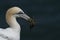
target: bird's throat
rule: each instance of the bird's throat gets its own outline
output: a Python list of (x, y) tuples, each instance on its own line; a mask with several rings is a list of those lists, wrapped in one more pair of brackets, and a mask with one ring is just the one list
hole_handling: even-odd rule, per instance
[(20, 31), (20, 26), (17, 21), (15, 17), (13, 16), (7, 16), (6, 19), (7, 22), (11, 29), (12, 28)]

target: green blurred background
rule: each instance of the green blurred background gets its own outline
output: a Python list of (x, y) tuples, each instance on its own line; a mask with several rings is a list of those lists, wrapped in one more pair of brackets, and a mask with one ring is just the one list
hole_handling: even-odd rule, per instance
[(7, 22), (6, 24), (5, 16), (7, 9), (14, 6), (18, 6), (22, 8), (26, 14), (35, 19), (36, 23), (35, 27), (33, 28), (31, 32), (30, 31), (29, 24), (27, 23), (28, 22), (22, 19), (17, 18), (17, 20), (21, 25), (21, 30), (22, 28), (21, 33), (21, 40), (60, 40), (60, 1), (58, 0), (0, 0), (0, 27), (3, 28), (7, 28), (8, 26)]

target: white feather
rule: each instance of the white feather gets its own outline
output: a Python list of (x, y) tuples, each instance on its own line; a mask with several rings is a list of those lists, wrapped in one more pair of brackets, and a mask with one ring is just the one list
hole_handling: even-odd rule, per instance
[[(0, 40), (20, 40), (20, 30), (21, 30), (20, 26), (17, 22), (15, 17), (11, 17), (13, 16), (13, 12), (17, 13), (17, 12), (21, 11), (21, 9), (17, 7), (13, 7), (9, 9), (6, 14), (6, 20), (7, 22), (10, 27), (5, 29), (0, 28)], [(12, 15), (9, 15), (10, 14)]]
[[(6, 21), (10, 27), (5, 29), (1, 29), (0, 27), (0, 40), (20, 40), (20, 33), (21, 29), (20, 26), (17, 21), (15, 16), (13, 15), (19, 13), (20, 12), (25, 13), (22, 11), (23, 10), (18, 7), (13, 7), (9, 9), (8, 10), (6, 13)], [(25, 19), (26, 20), (30, 19), (30, 17), (25, 14), (22, 15), (24, 16), (20, 15), (18, 16), (21, 17)]]

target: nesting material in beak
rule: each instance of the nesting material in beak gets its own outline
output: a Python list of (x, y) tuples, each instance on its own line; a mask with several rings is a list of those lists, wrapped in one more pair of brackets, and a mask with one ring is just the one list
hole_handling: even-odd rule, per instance
[(35, 25), (35, 21), (31, 18), (27, 21), (30, 23), (30, 29), (32, 29)]

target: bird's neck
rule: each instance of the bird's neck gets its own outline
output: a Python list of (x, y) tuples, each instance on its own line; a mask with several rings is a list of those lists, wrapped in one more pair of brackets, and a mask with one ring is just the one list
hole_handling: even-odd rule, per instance
[(7, 16), (6, 19), (7, 22), (10, 27), (11, 28), (17, 30), (15, 31), (20, 31), (21, 30), (20, 26), (17, 21), (15, 17), (11, 16)]

